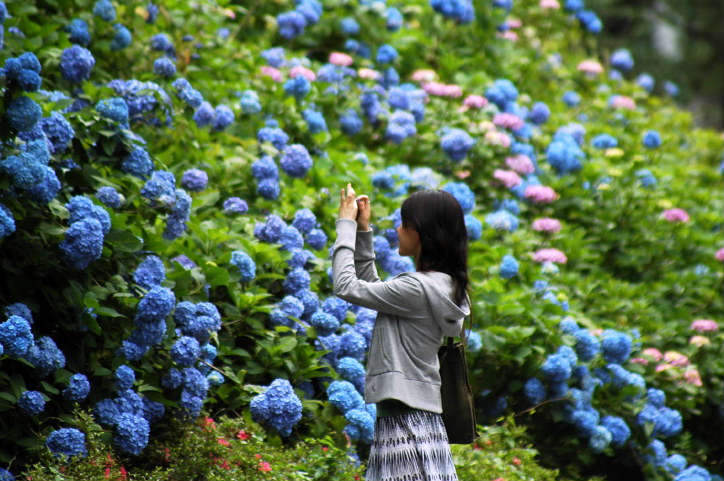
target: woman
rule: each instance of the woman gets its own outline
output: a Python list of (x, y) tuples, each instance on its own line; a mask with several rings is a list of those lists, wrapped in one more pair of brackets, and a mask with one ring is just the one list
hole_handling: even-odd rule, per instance
[(440, 379), (437, 353), (444, 336), (457, 336), (461, 333), (464, 317), (469, 314), (467, 259), (467, 236), (462, 209), (453, 195), (443, 191), (419, 191), (406, 198), (401, 207), (401, 226), (397, 228), (400, 255), (415, 257), (416, 272), (402, 273), (385, 282), (380, 281), (374, 264), (373, 234), (369, 227), (370, 205), (368, 196), (357, 196), (349, 183), (340, 193), (339, 217), (336, 222), (337, 239), (333, 247), (333, 278), (335, 295), (351, 303), (378, 311), (367, 359), (365, 397), (366, 403), (377, 403), (377, 416), (366, 481), (425, 480), (455, 481), (457, 477), (441, 415)]

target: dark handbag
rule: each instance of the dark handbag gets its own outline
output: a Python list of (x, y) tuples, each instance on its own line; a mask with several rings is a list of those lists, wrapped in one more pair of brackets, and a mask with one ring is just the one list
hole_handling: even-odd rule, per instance
[[(442, 418), (447, 432), (449, 444), (471, 444), (478, 438), (474, 400), (469, 381), (465, 351), (466, 339), (464, 325), (461, 334), (461, 342), (454, 342), (452, 337), (447, 337), (447, 344), (440, 347), (438, 354), (440, 368), (442, 405), (443, 409)], [(470, 322), (472, 326), (472, 317)]]

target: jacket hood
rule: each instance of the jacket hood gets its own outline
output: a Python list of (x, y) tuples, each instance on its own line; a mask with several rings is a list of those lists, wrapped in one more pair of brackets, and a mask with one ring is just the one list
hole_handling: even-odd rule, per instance
[(412, 274), (420, 280), (428, 302), (433, 314), (434, 318), (440, 327), (444, 336), (458, 337), (462, 330), (465, 317), (470, 314), (469, 297), (467, 297), (461, 306), (458, 306), (452, 298), (453, 292), (453, 280), (449, 275), (441, 272), (417, 272)]

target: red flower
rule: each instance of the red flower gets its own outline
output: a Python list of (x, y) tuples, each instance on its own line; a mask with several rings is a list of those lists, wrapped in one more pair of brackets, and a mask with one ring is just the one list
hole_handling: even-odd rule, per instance
[(222, 437), (221, 437), (216, 441), (221, 445), (229, 447), (231, 444), (229, 441)]
[(105, 478), (110, 478), (110, 475), (111, 471), (110, 467), (106, 467), (105, 470)]
[(258, 470), (268, 472), (272, 470), (272, 469), (269, 462), (260, 462), (258, 468)]
[(247, 431), (241, 430), (236, 434), (237, 438), (243, 441), (248, 439), (252, 436), (246, 432)]
[(205, 416), (203, 421), (203, 425), (204, 429), (208, 431), (216, 429), (215, 421), (211, 418), (207, 416)]
[(261, 455), (257, 453), (258, 454), (253, 455), (258, 459), (261, 459), (262, 456)]
[(327, 446), (323, 446), (325, 447), (322, 447), (322, 451), (326, 452), (330, 449)]
[(514, 465), (518, 466), (523, 463), (522, 462), (519, 458), (515, 457), (513, 457), (512, 462)]
[(119, 472), (120, 470), (120, 475), (119, 479), (123, 480), (127, 479), (127, 471), (124, 466), (121, 466)]

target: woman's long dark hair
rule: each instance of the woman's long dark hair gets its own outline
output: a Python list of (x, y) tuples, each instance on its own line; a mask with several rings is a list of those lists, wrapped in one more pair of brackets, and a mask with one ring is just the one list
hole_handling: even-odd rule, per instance
[(454, 298), (457, 304), (461, 305), (465, 299), (469, 285), (468, 268), (467, 230), (465, 224), (463, 210), (456, 198), (448, 192), (439, 190), (424, 190), (413, 193), (401, 205), (401, 218), (403, 227), (412, 228), (419, 234), (421, 245), (421, 252), (417, 263), (418, 271), (439, 271), (450, 275), (454, 281)]

